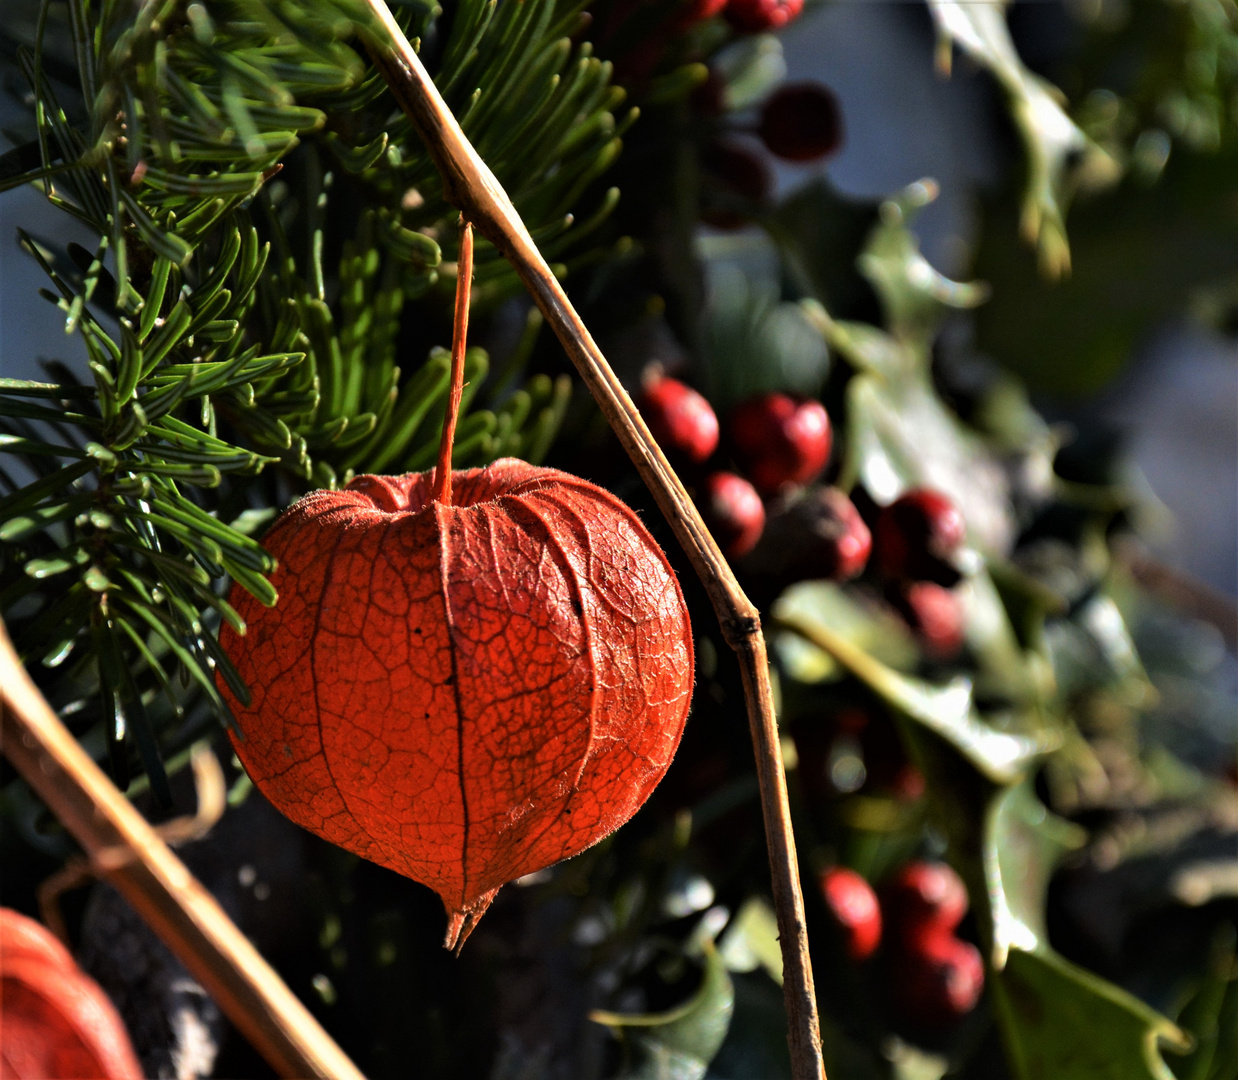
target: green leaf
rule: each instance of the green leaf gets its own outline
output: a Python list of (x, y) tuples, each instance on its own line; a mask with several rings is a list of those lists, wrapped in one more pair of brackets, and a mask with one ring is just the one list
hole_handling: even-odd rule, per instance
[[(1035, 389), (1059, 398), (1094, 395), (1139, 354), (1136, 343), (1166, 319), (1182, 311), (1197, 291), (1238, 275), (1238, 215), (1232, 205), (1233, 177), (1238, 174), (1238, 144), (1218, 154), (1203, 154), (1175, 149), (1159, 181), (1152, 187), (1132, 177), (1105, 198), (1081, 201), (1071, 214), (1072, 275), (1068, 281), (1045, 282), (1008, 235), (1013, 226), (1007, 207), (995, 207), (987, 214), (977, 258), (977, 271), (993, 285), (993, 298), (976, 316), (977, 346)], [(1122, 289), (1112, 288), (1115, 280), (1126, 282)]]
[(727, 927), (718, 945), (718, 952), (727, 969), (732, 972), (749, 972), (763, 967), (775, 982), (781, 985), (783, 981), (783, 962), (776, 915), (767, 901), (760, 897), (752, 897), (745, 901)]
[(932, 384), (930, 372), (931, 344), (946, 313), (952, 308), (975, 306), (985, 294), (978, 286), (953, 282), (939, 275), (924, 259), (909, 225), (915, 211), (933, 198), (934, 190), (922, 182), (882, 204), (878, 223), (871, 231), (858, 261), (862, 273), (872, 282), (890, 322), (890, 331), (857, 322), (834, 320), (819, 304), (809, 302), (801, 307), (832, 349), (858, 371), (846, 385), (846, 452), (838, 482), (844, 489), (861, 482), (879, 504), (890, 503), (910, 487), (930, 486), (950, 496), (967, 521), (969, 541), (987, 553), (1008, 551), (1014, 532), (1007, 477), (980, 435), (964, 426), (944, 404)]
[(1171, 1063), (1177, 1080), (1231, 1080), (1238, 1072), (1238, 1055), (1231, 1049), (1238, 1046), (1238, 956), (1235, 951), (1235, 931), (1232, 924), (1226, 924), (1217, 932), (1203, 977), (1178, 1016), (1178, 1024), (1193, 1036), (1195, 1045), (1187, 1055)]
[(704, 975), (701, 985), (689, 1000), (677, 1008), (658, 1014), (628, 1015), (602, 1011), (591, 1012), (590, 1019), (607, 1026), (617, 1035), (624, 1037), (631, 1050), (632, 1061), (616, 1080), (702, 1080), (711, 1061), (726, 1037), (734, 1007), (734, 988), (723, 961), (714, 947), (706, 942), (704, 949)]
[(1063, 855), (1080, 847), (1086, 841), (1084, 830), (1050, 813), (1037, 796), (1028, 781), (999, 792), (989, 807), (984, 855), (986, 880), (989, 887), (994, 966), (1001, 969), (1012, 946), (1031, 951), (1048, 946), (1043, 918), (1046, 893), (1051, 875)]
[(1171, 1080), (1171, 1073), (1159, 1053), (1158, 1042), (1184, 1051), (1191, 1041), (1178, 1027), (1130, 994), (1062, 958), (1049, 945), (1042, 915), (1050, 877), (1061, 856), (1083, 844), (1083, 830), (1051, 814), (1037, 798), (1029, 781), (997, 793), (988, 807), (983, 844), (985, 890), (992, 929), (993, 991), (1012, 1067), (1018, 1080)]
[(1005, 19), (1005, 2), (967, 3), (960, 0), (928, 0), (939, 35), (939, 65), (949, 72), (951, 43), (957, 44), (974, 60), (990, 70), (1006, 93), (1012, 118), (1024, 142), (1027, 162), (1027, 178), (1020, 229), (1026, 239), (1038, 246), (1042, 270), (1050, 277), (1058, 277), (1070, 270), (1070, 250), (1064, 225), (1069, 190), (1107, 187), (1120, 177), (1120, 167), (1106, 152), (1086, 137), (1064, 111), (1055, 88), (1028, 70), (1017, 55)]
[(94, 501), (94, 494), (82, 494), (69, 499), (63, 503), (45, 507), (40, 507), (26, 513), (15, 515), (0, 524), (0, 541), (12, 542), (20, 539), (34, 532), (41, 530), (54, 523), (74, 516), (82, 509)]
[(354, 455), (355, 466), (369, 472), (380, 473), (392, 462), (402, 455), (418, 433), (424, 420), (437, 411), (441, 417), (449, 381), (450, 358), (439, 354), (432, 354), (429, 360), (401, 390), (399, 400), (389, 422), (382, 431), (382, 441), (372, 440), (373, 456), (363, 458)]
[(741, 38), (722, 51), (715, 59), (720, 80), (725, 89), (725, 110), (734, 111), (754, 107), (764, 100), (785, 77), (787, 69), (781, 41), (773, 34), (767, 33)]
[(33, 439), (11, 434), (0, 433), (0, 452), (16, 454), (35, 454), (79, 458), (83, 456), (83, 452), (80, 448), (58, 446)]
[(157, 504), (164, 515), (187, 526), (202, 538), (215, 541), (224, 559), (233, 561), (259, 572), (265, 572), (273, 569), (274, 561), (254, 540), (237, 532), (184, 497), (166, 497), (171, 493), (165, 493), (165, 497), (160, 499)]
[(146, 775), (150, 782), (152, 792), (161, 810), (170, 810), (174, 805), (169, 782), (159, 747), (144, 703), (127, 665), (122, 669), (121, 692), (127, 729), (133, 732)]
[(335, 132), (329, 132), (324, 140), (327, 146), (348, 171), (355, 174), (361, 173), (375, 165), (386, 151), (388, 144), (388, 136), (386, 132), (381, 132), (368, 143), (358, 146), (348, 146)]
[(944, 685), (937, 685), (899, 673), (883, 664), (834, 629), (800, 611), (788, 610), (776, 603), (774, 613), (777, 627), (797, 633), (829, 654), (901, 714), (921, 724), (953, 746), (977, 771), (997, 785), (1016, 783), (1037, 759), (1060, 741), (1052, 732), (1015, 733), (996, 729), (981, 718), (974, 705), (971, 680), (963, 675)]
[(193, 312), (186, 300), (180, 299), (142, 349), (141, 371), (144, 376), (150, 374), (169, 351), (183, 340), (193, 319)]
[(157, 258), (151, 272), (151, 280), (141, 308), (139, 325), (137, 333), (139, 342), (146, 340), (160, 315), (169, 278), (173, 264), (167, 258)]
[(994, 986), (997, 1007), (1005, 1032), (1009, 1058), (1016, 1080), (1174, 1080), (1160, 1052), (1161, 1045), (1186, 1051), (1191, 1041), (1176, 1025), (1124, 991), (1047, 950), (1034, 953), (1013, 947)]
[(188, 673), (206, 693), (217, 708), (222, 708), (222, 701), (212, 679), (203, 669), (196, 656), (179, 641), (177, 631), (167, 623), (161, 614), (141, 603), (126, 602), (125, 606), (155, 633), (181, 662)]
[(499, 456), (506, 454), (521, 457), (532, 464), (540, 464), (563, 423), (571, 397), (571, 379), (565, 375), (559, 375), (552, 385), (547, 377), (537, 375), (526, 385), (530, 395), (536, 400), (544, 394), (549, 400), (549, 404), (539, 410), (531, 423), (518, 433), (518, 441), (514, 441), (512, 446), (502, 449)]
[(87, 386), (44, 383), (36, 381), (5, 378), (0, 378), (0, 393), (9, 393), (29, 396), (72, 399), (93, 396), (93, 389)]
[(152, 475), (163, 476), (196, 486), (207, 487), (218, 487), (221, 481), (221, 471), (213, 465), (198, 465), (182, 463), (169, 463), (148, 460), (142, 463), (143, 471)]
[(245, 566), (235, 564), (229, 567), (229, 571), (233, 579), (265, 606), (272, 607), (278, 602), (278, 593), (268, 579), (261, 574)]
[(938, 189), (933, 181), (921, 180), (881, 204), (878, 222), (873, 228), (857, 261), (857, 268), (873, 286), (882, 302), (889, 332), (901, 341), (922, 349), (927, 347), (935, 336), (947, 309), (971, 309), (988, 300), (989, 288), (982, 283), (962, 283), (951, 280), (936, 270), (920, 252), (919, 242), (907, 226), (918, 211), (937, 197)]
[(834, 313), (848, 313), (862, 306), (868, 298), (868, 288), (855, 270), (855, 261), (871, 233), (877, 211), (871, 203), (848, 199), (837, 193), (825, 178), (819, 178), (792, 192), (763, 223), (778, 245), (787, 275), (802, 294), (813, 298)]
[(89, 555), (79, 548), (75, 550), (69, 555), (47, 558), (32, 559), (26, 562), (24, 568), (26, 574), (38, 580), (56, 576), (66, 572), (89, 561)]
[(820, 333), (797, 304), (779, 302), (775, 288), (751, 280), (735, 266), (720, 264), (711, 271), (709, 295), (705, 314), (702, 348), (707, 363), (703, 370), (708, 398), (722, 411), (743, 398), (766, 391), (781, 390), (816, 396), (819, 392), (828, 367), (828, 354)]
[[(808, 624), (826, 626), (860, 650), (894, 669), (906, 671), (914, 668), (920, 654), (905, 623), (890, 610), (862, 602), (851, 592), (829, 581), (804, 581), (791, 586), (779, 597), (775, 610), (777, 619), (802, 618)], [(839, 677), (843, 671), (830, 653), (819, 648), (797, 633), (775, 633), (772, 638), (773, 648), (787, 674), (800, 683), (815, 683)]]

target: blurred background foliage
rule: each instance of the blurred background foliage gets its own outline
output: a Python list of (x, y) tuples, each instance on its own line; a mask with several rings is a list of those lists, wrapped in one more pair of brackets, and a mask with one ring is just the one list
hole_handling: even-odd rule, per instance
[[(771, 390), (822, 400), (835, 424), (835, 450), (823, 476), (870, 520), (910, 488), (946, 493), (967, 521), (954, 575), (963, 636), (953, 653), (934, 649), (874, 568), (847, 584), (754, 553), (735, 562), (769, 633), (831, 1078), (1217, 1079), (1238, 1077), (1235, 602), (1147, 556), (1164, 510), (1091, 407), (1167, 320), (1193, 319), (1232, 345), (1238, 318), (1238, 10), (1230, 0), (905, 5), (906, 48), (880, 28), (852, 45), (973, 87), (996, 170), (974, 191), (951, 265), (926, 258), (940, 185), (912, 175), (877, 199), (845, 194), (830, 171), (775, 160), (760, 125), (789, 68), (779, 35), (756, 30), (744, 0), (462, 0), (392, 5), (467, 133), (500, 179), (631, 392), (661, 371), (695, 384), (724, 421), (735, 404)], [(280, 509), (311, 488), (431, 466), (446, 389), (456, 221), (432, 166), (353, 34), (363, 12), (349, 0), (7, 0), (0, 49), (6, 104), (0, 199), (39, 194), (4, 266), (5, 317), (44, 300), (69, 336), (40, 345), (50, 356), (0, 355), (0, 611), (32, 675), (75, 733), (154, 818), (192, 805), (188, 749), (202, 740), (225, 749), (215, 676), (235, 680), (215, 641), (231, 581), (274, 603), (260, 533)], [(454, 461), (463, 467), (511, 454), (581, 472), (632, 502), (670, 553), (693, 611), (700, 660), (692, 718), (672, 772), (633, 823), (580, 857), (506, 887), (458, 960), (440, 950), (442, 909), (426, 889), (313, 840), (274, 814), (232, 761), (229, 814), (184, 856), (369, 1076), (431, 1076), (746, 1080), (788, 1076), (776, 938), (742, 692), (706, 601), (638, 480), (501, 257), (479, 243), (468, 381)], [(80, 954), (122, 1007), (152, 1076), (269, 1075), (115, 896), (100, 886), (64, 901)], [(854, 869), (881, 893), (910, 860), (948, 861), (972, 901), (958, 934), (985, 958), (985, 997), (946, 1023), (907, 1007), (908, 969), (892, 938), (858, 962), (819, 882), (834, 867)], [(5, 764), (0, 897), (33, 911), (35, 886), (73, 853), (65, 834)], [(843, 154), (881, 115), (843, 108), (837, 118)], [(801, 15), (802, 41), (838, 8), (825, 3)], [(825, 61), (803, 75), (831, 84)], [(769, 522), (796, 509), (770, 500)]]

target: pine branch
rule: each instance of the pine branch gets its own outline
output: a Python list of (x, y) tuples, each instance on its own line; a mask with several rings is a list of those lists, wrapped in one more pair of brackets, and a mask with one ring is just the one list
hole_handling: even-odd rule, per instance
[[(79, 384), (59, 368), (48, 384), (0, 382), (0, 446), (38, 479), (25, 484), (0, 471), (0, 603), (26, 660), (41, 660), (44, 681), (92, 702), (82, 718), (103, 721), (113, 775), (122, 785), (139, 763), (159, 797), (168, 799), (160, 742), (180, 738), (199, 700), (221, 712), (216, 678), (245, 693), (213, 637), (220, 620), (239, 621), (222, 596), (232, 580), (271, 604), (270, 560), (237, 523), (253, 503), (276, 496), (270, 479), (259, 495), (252, 478), (274, 466), (284, 492), (343, 483), (358, 471), (411, 471), (432, 465), (446, 386), (446, 356), (436, 350), (412, 372), (395, 363), (400, 322), (436, 305), (443, 256), (437, 239), (452, 217), (430, 160), (404, 117), (385, 104), (382, 79), (346, 42), (359, 11), (355, 4), (219, 0), (187, 7), (165, 0), (139, 6), (66, 0), (84, 107), (63, 105), (43, 67), (46, 3), (35, 46), (19, 59), (36, 96), (36, 140), (0, 159), (0, 190), (30, 182), (99, 237), (92, 250), (72, 246), (66, 259), (22, 238), (53, 286), (44, 293), (85, 343), (92, 386)], [(500, 6), (465, 0), (442, 50), (440, 76), (528, 205), (539, 236), (562, 252), (604, 219), (617, 201), (612, 191), (576, 230), (569, 210), (619, 146), (609, 68), (562, 36), (578, 26), (579, 7), (546, 1)], [(455, 464), (480, 464), (509, 453), (540, 461), (564, 417), (571, 385), (539, 376), (514, 387), (510, 364), (490, 410), (475, 408), (490, 366), (485, 351), (471, 349)], [(484, 307), (520, 288), (510, 267), (482, 244), (475, 295)], [(405, 28), (423, 30), (437, 12), (407, 8)]]

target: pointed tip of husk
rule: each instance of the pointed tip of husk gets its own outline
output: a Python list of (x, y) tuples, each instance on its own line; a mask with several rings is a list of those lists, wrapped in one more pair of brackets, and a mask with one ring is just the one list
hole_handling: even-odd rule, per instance
[(465, 942), (500, 890), (496, 888), (480, 896), (466, 907), (454, 908), (445, 902), (448, 919), (443, 948), (453, 951), (458, 957)]

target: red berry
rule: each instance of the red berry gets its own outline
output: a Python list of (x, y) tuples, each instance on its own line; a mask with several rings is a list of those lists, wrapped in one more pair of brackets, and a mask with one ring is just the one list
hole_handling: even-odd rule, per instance
[(968, 895), (963, 881), (947, 863), (934, 861), (914, 861), (905, 864), (883, 890), (888, 924), (895, 935), (907, 948), (913, 948), (917, 942), (934, 935), (948, 935), (956, 929), (968, 909)]
[(975, 945), (944, 933), (928, 936), (897, 957), (893, 969), (893, 984), (896, 1000), (907, 1018), (920, 1025), (935, 1026), (956, 1023), (975, 1008), (983, 991), (985, 972), (982, 958)]
[(774, 392), (750, 399), (737, 407), (731, 415), (728, 431), (738, 459), (756, 488), (766, 495), (772, 495), (785, 486), (809, 483), (820, 473), (828, 461), (832, 440), (829, 417), (819, 401), (794, 398), (786, 394)]
[(926, 789), (925, 777), (915, 765), (908, 763), (900, 768), (893, 778), (889, 786), (892, 793), (899, 801), (912, 802), (922, 797)]
[(709, 403), (701, 394), (674, 378), (660, 377), (646, 388), (640, 399), (640, 409), (652, 433), (666, 453), (680, 455), (695, 464), (703, 463), (713, 452), (719, 442), (719, 426), (717, 418)]
[(761, 536), (765, 521), (765, 511), (760, 497), (752, 485), (741, 477), (729, 472), (716, 472), (707, 477), (704, 486), (705, 504), (702, 508), (704, 516), (722, 551), (729, 558), (738, 558), (751, 551)]
[(872, 548), (871, 533), (853, 503), (842, 491), (832, 487), (823, 489), (820, 499), (828, 512), (819, 523), (817, 532), (825, 541), (819, 575), (837, 581), (846, 581), (859, 575), (866, 566)]
[(821, 872), (819, 882), (823, 897), (831, 914), (843, 933), (847, 955), (854, 961), (863, 961), (873, 954), (880, 943), (882, 932), (881, 912), (876, 895), (867, 881), (857, 873), (844, 867), (834, 867)]
[(714, 17), (722, 13), (727, 4), (727, 0), (687, 0), (682, 13), (676, 24), (676, 29), (681, 31), (706, 19)]
[(773, 186), (772, 175), (764, 160), (755, 152), (743, 146), (722, 142), (712, 142), (703, 149), (702, 162), (714, 181), (713, 187), (705, 189), (706, 205), (701, 216), (706, 223), (720, 229), (734, 229), (742, 227), (749, 219), (756, 205), (765, 202)]
[(808, 579), (850, 580), (864, 569), (871, 547), (871, 536), (868, 528), (847, 496), (836, 488), (812, 486), (773, 501), (767, 509), (766, 527), (760, 544), (746, 566), (746, 571), (779, 586)]
[(804, 82), (784, 85), (763, 106), (758, 133), (768, 149), (778, 157), (795, 162), (811, 161), (836, 152), (842, 143), (842, 121), (836, 97), (828, 88), (818, 83)]
[(715, 141), (708, 144), (703, 151), (703, 165), (728, 188), (751, 202), (761, 202), (767, 197), (772, 187), (772, 176), (767, 165), (757, 153), (743, 146), (728, 142)]
[(965, 538), (966, 526), (961, 514), (948, 497), (936, 491), (921, 488), (909, 491), (879, 512), (874, 528), (879, 569), (889, 578), (903, 580), (932, 581), (948, 586), (958, 581), (958, 573), (948, 563)]
[(757, 33), (782, 28), (799, 15), (803, 7), (803, 0), (728, 0), (724, 13), (729, 22), (739, 31), (745, 33)]
[(903, 586), (895, 598), (895, 604), (910, 624), (926, 653), (935, 659), (944, 660), (956, 655), (964, 643), (964, 614), (960, 599), (953, 591), (931, 582), (922, 581)]

